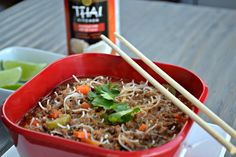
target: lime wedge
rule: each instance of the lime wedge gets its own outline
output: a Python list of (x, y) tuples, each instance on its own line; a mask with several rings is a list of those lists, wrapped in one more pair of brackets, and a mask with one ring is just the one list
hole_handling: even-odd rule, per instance
[(20, 80), (21, 81), (28, 81), (30, 79), (44, 68), (47, 64), (38, 64), (24, 61), (12, 60), (6, 60), (2, 62), (2, 65), (4, 69), (10, 69), (16, 67), (21, 67), (22, 69), (22, 74)]
[(21, 67), (17, 67), (7, 70), (0, 71), (0, 87), (2, 86), (11, 85), (17, 83), (20, 79), (22, 74), (22, 70)]
[(14, 84), (10, 85), (6, 85), (1, 87), (2, 88), (11, 90), (15, 90), (22, 86), (24, 84)]
[(3, 70), (2, 67), (2, 60), (0, 60), (0, 71)]

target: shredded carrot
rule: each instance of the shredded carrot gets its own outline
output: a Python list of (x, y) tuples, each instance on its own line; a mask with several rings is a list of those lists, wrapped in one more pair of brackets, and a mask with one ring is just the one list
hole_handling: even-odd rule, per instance
[(189, 119), (186, 117), (184, 117), (179, 120), (180, 121), (184, 123)]
[(85, 95), (86, 95), (90, 92), (91, 88), (87, 85), (79, 85), (77, 86), (76, 87), (76, 91), (81, 93)]
[(174, 116), (176, 119), (180, 119), (180, 115), (177, 113), (175, 113)]
[(85, 132), (81, 131), (73, 131), (73, 133), (74, 137), (79, 138), (81, 141), (82, 142), (93, 145), (98, 146), (99, 144), (99, 143), (90, 139), (89, 139), (91, 135), (90, 133), (87, 133), (88, 138), (86, 138)]
[(140, 131), (145, 131), (147, 127), (147, 125), (143, 123), (142, 123), (139, 128)]
[(177, 120), (184, 123), (185, 122), (189, 119), (185, 117), (184, 117), (177, 113), (175, 113), (174, 116)]
[[(74, 137), (82, 139), (86, 139), (86, 137), (85, 132), (81, 131), (73, 131), (73, 133)], [(87, 135), (89, 138), (91, 134), (89, 133), (87, 133)]]
[(61, 112), (60, 110), (55, 110), (47, 116), (50, 118), (55, 118), (53, 119), (60, 117), (58, 116), (62, 113)]
[(81, 107), (82, 108), (87, 109), (91, 107), (91, 105), (85, 102), (84, 102), (80, 105)]
[(37, 126), (41, 124), (40, 123), (38, 120), (33, 120), (32, 124), (33, 126)]
[(86, 138), (80, 140), (82, 141), (82, 142), (93, 145), (98, 146), (99, 144), (99, 142), (94, 141), (90, 139), (84, 139)]

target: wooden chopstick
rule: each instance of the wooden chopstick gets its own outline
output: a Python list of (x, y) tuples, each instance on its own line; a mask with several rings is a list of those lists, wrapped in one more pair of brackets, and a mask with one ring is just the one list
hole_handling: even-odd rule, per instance
[(185, 105), (177, 98), (172, 94), (164, 87), (158, 82), (150, 75), (144, 70), (135, 62), (123, 51), (116, 45), (105, 36), (101, 34), (101, 38), (117, 52), (124, 60), (128, 63), (137, 71), (146, 79), (156, 88), (159, 89), (162, 94), (163, 94), (168, 98), (178, 107), (184, 112), (197, 123), (204, 129), (220, 143), (232, 154), (235, 154), (236, 152), (236, 147), (229, 142), (227, 141), (215, 131), (202, 119)]
[(161, 69), (151, 61), (145, 56), (136, 48), (128, 41), (118, 33), (114, 33), (115, 35), (121, 42), (122, 43), (127, 46), (128, 49), (136, 55), (153, 70), (165, 80), (173, 87), (178, 91), (187, 99), (203, 112), (203, 113), (207, 115), (209, 119), (213, 121), (214, 123), (218, 125), (223, 129), (230, 135), (235, 139), (236, 139), (236, 131), (225, 122), (213, 112), (204, 105), (196, 98), (178, 83), (167, 74)]

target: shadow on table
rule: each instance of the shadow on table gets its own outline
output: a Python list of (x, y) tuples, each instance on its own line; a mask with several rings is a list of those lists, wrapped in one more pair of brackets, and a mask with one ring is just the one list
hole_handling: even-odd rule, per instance
[[(8, 131), (1, 120), (0, 118), (0, 156), (2, 156), (13, 144), (13, 142), (12, 142), (9, 134)], [(1, 93), (0, 96), (0, 106), (2, 106), (2, 105), (7, 97), (8, 97), (9, 93), (5, 93), (5, 96), (4, 93)]]
[(0, 156), (2, 156), (13, 144), (13, 142), (12, 142), (9, 134), (7, 130), (3, 124), (1, 120), (0, 121)]

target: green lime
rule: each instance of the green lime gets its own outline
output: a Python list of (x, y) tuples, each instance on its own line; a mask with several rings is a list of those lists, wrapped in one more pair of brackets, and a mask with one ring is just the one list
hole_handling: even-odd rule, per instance
[(15, 90), (21, 87), (23, 84), (18, 84), (20, 83), (17, 84), (7, 85), (0, 87), (2, 88), (11, 90)]
[(15, 84), (20, 80), (22, 74), (22, 70), (21, 67), (17, 67), (7, 70), (0, 71), (0, 87), (3, 86)]
[(22, 69), (22, 77), (21, 75), (20, 81), (28, 81), (30, 79), (43, 69), (47, 64), (44, 63), (40, 64), (33, 63), (24, 61), (12, 60), (6, 60), (2, 62), (2, 65), (4, 69), (10, 69), (16, 67), (21, 67)]
[(2, 67), (2, 60), (0, 60), (0, 71), (3, 70)]

